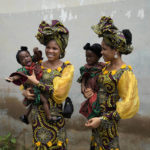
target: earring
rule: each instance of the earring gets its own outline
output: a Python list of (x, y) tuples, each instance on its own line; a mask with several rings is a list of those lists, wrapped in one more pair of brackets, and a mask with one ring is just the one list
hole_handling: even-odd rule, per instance
[(117, 53), (115, 53), (114, 58), (117, 59), (118, 57)]

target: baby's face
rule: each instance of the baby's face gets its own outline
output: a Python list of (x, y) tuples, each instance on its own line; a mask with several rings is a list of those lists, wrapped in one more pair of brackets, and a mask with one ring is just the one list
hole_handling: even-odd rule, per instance
[(32, 60), (31, 56), (28, 52), (24, 51), (22, 51), (21, 53), (20, 51), (19, 58), (20, 61), (22, 66), (30, 66), (32, 64)]
[(86, 50), (86, 60), (88, 65), (93, 65), (97, 64), (99, 59), (95, 53), (94, 53), (90, 50)]

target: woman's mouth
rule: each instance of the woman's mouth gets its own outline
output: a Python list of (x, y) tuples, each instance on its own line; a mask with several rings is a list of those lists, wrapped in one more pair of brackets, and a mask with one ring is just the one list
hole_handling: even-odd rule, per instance
[(48, 54), (47, 57), (50, 58), (54, 57), (54, 55), (52, 54)]

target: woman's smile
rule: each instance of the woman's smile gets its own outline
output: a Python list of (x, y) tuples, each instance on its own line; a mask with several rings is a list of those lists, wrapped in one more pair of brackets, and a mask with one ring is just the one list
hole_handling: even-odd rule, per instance
[(47, 60), (53, 61), (58, 60), (60, 56), (60, 49), (56, 42), (57, 41), (51, 40), (47, 45), (45, 50), (47, 58), (49, 59)]
[(54, 54), (47, 54), (47, 56), (51, 58), (52, 57), (54, 57)]

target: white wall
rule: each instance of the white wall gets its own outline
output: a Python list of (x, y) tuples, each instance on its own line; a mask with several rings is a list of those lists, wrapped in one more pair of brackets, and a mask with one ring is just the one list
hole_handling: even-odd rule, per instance
[(122, 0), (5, 0), (1, 0), (0, 11), (0, 13), (16, 13), (25, 12), (34, 11), (50, 9), (62, 8), (71, 7), (77, 7), (87, 5), (95, 4), (106, 3), (120, 1), (124, 1)]

